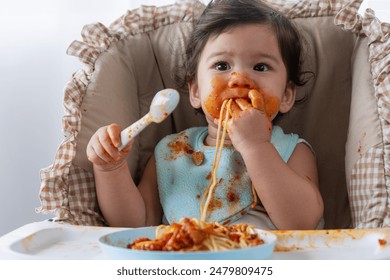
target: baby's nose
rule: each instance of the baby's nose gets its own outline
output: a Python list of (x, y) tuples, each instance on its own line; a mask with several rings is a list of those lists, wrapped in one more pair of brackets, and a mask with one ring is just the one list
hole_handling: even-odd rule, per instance
[(235, 87), (252, 89), (254, 88), (254, 82), (250, 79), (245, 74), (241, 74), (234, 72), (233, 72), (230, 77), (228, 84), (229, 87), (232, 88), (237, 88)]

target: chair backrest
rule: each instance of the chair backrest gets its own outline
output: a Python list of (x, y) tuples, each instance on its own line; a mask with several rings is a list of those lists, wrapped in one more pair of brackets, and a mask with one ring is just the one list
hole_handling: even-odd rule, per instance
[[(390, 226), (387, 204), (389, 200), (385, 179), (385, 130), (379, 106), (381, 95), (371, 73), (375, 69), (370, 61), (373, 55), (369, 47), (374, 39), (365, 33), (374, 34), (373, 30), (364, 29), (363, 20), (357, 13), (361, 1), (350, 1), (335, 3), (326, 0), (290, 2), (266, 0), (294, 20), (306, 41), (304, 68), (316, 74), (308, 84), (299, 89), (298, 95), (307, 97), (306, 101), (281, 118), (279, 123), (288, 132), (296, 132), (313, 146), (317, 156), (321, 191), (325, 204), (325, 228), (373, 227)], [(83, 30), (83, 42), (74, 41), (68, 51), (85, 62), (86, 68), (77, 72), (65, 90), (65, 106), (67, 113), (64, 117), (65, 140), (60, 147), (53, 165), (41, 171), (41, 212), (55, 211), (58, 219), (76, 224), (104, 225), (98, 208), (93, 180), (92, 167), (86, 156), (85, 150), (90, 137), (99, 127), (114, 122), (126, 127), (147, 113), (154, 94), (162, 88), (175, 87), (172, 74), (181, 60), (187, 38), (204, 7), (198, 1), (188, 0), (164, 7), (144, 7), (127, 13), (107, 28), (100, 24), (86, 25)], [(138, 179), (157, 142), (165, 135), (182, 130), (188, 127), (206, 125), (203, 116), (195, 113), (189, 102), (187, 92), (181, 92), (181, 103), (171, 116), (161, 124), (150, 126), (141, 133), (128, 160), (131, 173)], [(364, 20), (376, 23), (378, 22), (368, 14)], [(378, 196), (374, 199), (366, 193), (372, 190)]]

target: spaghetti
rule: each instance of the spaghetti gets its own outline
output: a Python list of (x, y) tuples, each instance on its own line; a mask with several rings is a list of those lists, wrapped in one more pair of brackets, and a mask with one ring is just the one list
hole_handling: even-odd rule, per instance
[[(212, 169), (210, 182), (208, 186), (203, 194), (202, 199), (200, 205), (200, 211), (201, 221), (206, 221), (207, 210), (209, 206), (211, 201), (217, 185), (217, 181), (216, 174), (219, 164), (224, 144), (224, 140), (226, 136), (227, 126), (228, 120), (232, 117), (231, 108), (231, 104), (233, 101), (233, 99), (227, 99), (229, 100), (224, 100), (221, 107), (217, 133), (216, 145)], [(257, 203), (257, 197), (253, 184), (252, 186), (252, 193), (254, 200), (251, 205), (252, 209)], [(223, 127), (222, 136), (221, 135), (221, 127)]]
[(177, 223), (173, 223), (169, 226), (161, 225), (156, 229), (156, 238), (152, 240), (143, 237), (136, 240), (126, 247), (137, 250), (158, 251), (219, 251), (243, 248), (260, 245), (265, 242), (259, 238), (258, 234), (253, 231), (253, 227), (243, 224), (224, 226), (216, 222), (212, 223), (203, 222), (193, 218), (183, 218)]
[[(183, 218), (177, 223), (173, 223), (169, 226), (163, 225), (158, 226), (156, 230), (156, 238), (153, 240), (144, 237), (136, 239), (133, 243), (128, 244), (128, 248), (137, 250), (160, 251), (217, 251), (228, 250), (260, 245), (264, 243), (254, 231), (254, 227), (243, 224), (225, 226), (215, 222), (206, 222), (207, 212), (217, 185), (216, 173), (218, 168), (227, 131), (227, 122), (232, 115), (230, 107), (233, 100), (229, 99), (224, 101), (221, 107), (217, 135), (216, 145), (212, 169), (212, 176), (210, 182), (202, 196), (200, 207), (200, 220), (193, 218)], [(252, 190), (254, 198), (253, 206), (257, 203), (256, 194), (252, 185)]]
[[(217, 181), (216, 174), (219, 164), (224, 144), (224, 140), (226, 135), (227, 126), (227, 122), (230, 116), (229, 112), (232, 100), (232, 99), (228, 100), (224, 100), (221, 108), (217, 134), (216, 144), (210, 182), (203, 194), (200, 205), (200, 213), (201, 221), (206, 221), (207, 210), (209, 206), (215, 189), (217, 185)], [(225, 116), (223, 121), (221, 120), (225, 112)], [(221, 127), (223, 126), (222, 137), (221, 134)]]

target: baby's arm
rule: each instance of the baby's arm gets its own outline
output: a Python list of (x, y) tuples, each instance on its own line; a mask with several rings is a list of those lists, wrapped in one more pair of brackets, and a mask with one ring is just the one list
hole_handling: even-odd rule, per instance
[(282, 229), (314, 229), (318, 225), (323, 213), (323, 202), (318, 187), (318, 177), (314, 157), (311, 150), (304, 143), (298, 144), (290, 159), (287, 164), (281, 159), (274, 146), (270, 143), (264, 143), (245, 150), (242, 154), (252, 181), (259, 196), (270, 218), (277, 228)]
[(235, 148), (240, 152), (246, 165), (248, 171), (257, 193), (275, 226), (280, 229), (312, 229), (317, 226), (322, 216), (323, 210), (323, 202), (318, 187), (318, 177), (315, 158), (312, 152), (308, 146), (302, 143), (297, 145), (290, 159), (286, 164), (279, 155), (277, 151), (270, 141), (271, 134), (268, 117), (262, 111), (251, 108), (249, 108), (231, 120), (229, 127), (229, 135)]
[(155, 164), (153, 157), (149, 160), (138, 188), (135, 184), (129, 171), (126, 158), (131, 150), (132, 142), (127, 145), (120, 153), (117, 148), (121, 146), (120, 135), (121, 127), (115, 124), (100, 128), (92, 137), (87, 147), (87, 154), (88, 158), (93, 164), (95, 183), (99, 206), (105, 219), (110, 226), (135, 227), (160, 224), (161, 220), (161, 207), (159, 204)]

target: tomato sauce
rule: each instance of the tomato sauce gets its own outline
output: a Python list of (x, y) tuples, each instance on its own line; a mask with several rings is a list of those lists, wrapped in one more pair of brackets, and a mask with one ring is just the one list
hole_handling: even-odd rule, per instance
[(176, 159), (177, 158), (181, 155), (183, 154), (187, 154), (192, 155), (194, 152), (193, 147), (189, 144), (188, 140), (188, 136), (185, 132), (181, 132), (170, 142), (168, 144), (168, 148), (169, 146), (171, 152), (170, 154), (172, 159)]
[[(207, 111), (213, 118), (218, 119), (219, 117), (221, 108), (224, 100), (232, 98), (233, 99), (241, 98), (246, 99), (250, 102), (249, 98), (248, 93), (251, 90), (247, 88), (233, 88), (228, 86), (229, 81), (221, 77), (217, 76), (212, 79), (212, 90), (204, 104)], [(280, 101), (277, 97), (269, 95), (260, 89), (254, 89), (262, 95), (264, 101), (263, 108), (256, 108), (264, 111), (269, 119), (273, 116), (278, 112), (280, 105)], [(238, 75), (239, 74), (233, 73), (234, 74)]]

